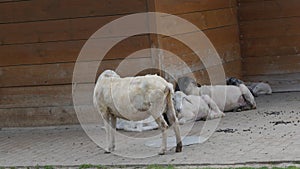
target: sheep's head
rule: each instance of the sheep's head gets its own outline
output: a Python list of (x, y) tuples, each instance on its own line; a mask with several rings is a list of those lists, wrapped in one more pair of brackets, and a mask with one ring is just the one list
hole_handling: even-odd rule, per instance
[(111, 70), (105, 70), (100, 76), (100, 78), (105, 77), (111, 77), (120, 78), (120, 77), (115, 71)]
[(185, 94), (183, 92), (179, 91), (177, 91), (173, 96), (173, 101), (175, 110), (177, 113), (181, 113), (180, 112), (182, 108), (182, 100)]

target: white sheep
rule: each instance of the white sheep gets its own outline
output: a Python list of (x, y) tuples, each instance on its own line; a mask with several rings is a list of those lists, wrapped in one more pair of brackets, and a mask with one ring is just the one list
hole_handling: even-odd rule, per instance
[(183, 77), (185, 78), (179, 79), (178, 85), (182, 84), (179, 87), (185, 94), (190, 95), (196, 95), (200, 96), (205, 95), (209, 95), (215, 102), (222, 111), (236, 111), (254, 109), (256, 108), (256, 103), (254, 97), (251, 93), (249, 89), (243, 84), (241, 84), (238, 86), (225, 85), (205, 86), (198, 87), (194, 80), (188, 77)]
[(178, 113), (178, 115), (179, 123), (182, 124), (193, 121), (202, 120), (200, 119), (208, 120), (218, 118), (225, 116), (225, 114), (221, 111), (220, 110), (214, 101), (207, 95), (198, 96), (192, 95), (187, 95), (180, 91), (176, 91), (174, 97), (174, 101), (175, 109)]
[(115, 150), (115, 139), (116, 119), (121, 118), (127, 120), (138, 121), (146, 119), (151, 116), (153, 117), (162, 130), (162, 145), (159, 154), (165, 154), (167, 145), (167, 140), (166, 130), (168, 126), (167, 122), (164, 120), (163, 113), (165, 113), (168, 121), (173, 127), (176, 137), (177, 146), (176, 147), (176, 152), (182, 152), (182, 145), (178, 122), (178, 120), (176, 116), (172, 99), (174, 93), (173, 89), (173, 85), (167, 82), (162, 78), (156, 75), (148, 75), (144, 76), (120, 78), (118, 74), (111, 70), (105, 70), (100, 76), (97, 81), (94, 91), (93, 101), (95, 106), (102, 115), (104, 119), (107, 141), (109, 144), (106, 150), (107, 153)]

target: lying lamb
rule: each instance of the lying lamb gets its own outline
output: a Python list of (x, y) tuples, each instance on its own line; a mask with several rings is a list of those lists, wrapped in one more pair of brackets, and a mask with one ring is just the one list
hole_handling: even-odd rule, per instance
[[(198, 87), (193, 79), (188, 77), (183, 77), (178, 79), (178, 83), (180, 90), (182, 90), (185, 94), (190, 95), (196, 95), (200, 96), (205, 95), (209, 95), (215, 102), (221, 110), (226, 111), (240, 111), (244, 110), (255, 109), (256, 107), (256, 103), (253, 96), (247, 87), (243, 84), (239, 85), (238, 87), (236, 86), (219, 85), (213, 86), (204, 86)], [(218, 97), (212, 97), (212, 95), (216, 96)]]
[(117, 119), (116, 129), (122, 130), (134, 132), (139, 132), (151, 130), (157, 129), (158, 127), (157, 123), (155, 121), (151, 115), (150, 117), (144, 120), (138, 121), (130, 121), (122, 119), (121, 118)]
[(251, 92), (255, 97), (260, 96), (258, 95), (272, 94), (272, 90), (269, 84), (263, 82), (255, 83), (249, 82), (245, 83), (242, 81), (236, 78), (232, 77), (226, 79), (227, 85), (231, 85), (238, 86), (241, 84), (245, 84)]
[(255, 96), (263, 95), (267, 95), (272, 94), (272, 90), (270, 85), (266, 83), (262, 82), (258, 82), (260, 83), (246, 83), (247, 87), (250, 89), (251, 89)]
[(225, 116), (225, 114), (221, 111), (220, 110), (214, 101), (207, 95), (198, 96), (192, 95), (186, 95), (182, 92), (180, 91), (176, 91), (174, 97), (174, 101), (175, 109), (178, 113), (178, 115), (179, 123), (182, 124), (193, 121), (201, 120), (201, 119), (205, 120), (208, 119), (213, 119)]
[(167, 82), (162, 78), (156, 75), (150, 75), (135, 77), (120, 78), (118, 74), (111, 70), (106, 70), (99, 77), (96, 84), (93, 97), (94, 105), (103, 117), (105, 125), (107, 142), (109, 144), (106, 150), (107, 153), (115, 150), (115, 137), (116, 121), (118, 117), (127, 120), (138, 121), (146, 119), (151, 116), (155, 119), (156, 123), (160, 126), (162, 133), (162, 145), (159, 154), (165, 154), (167, 146), (167, 139), (166, 130), (168, 125), (164, 118), (163, 113), (173, 127), (176, 137), (176, 152), (182, 152), (182, 145), (178, 122), (178, 120), (176, 116), (172, 99), (174, 92), (173, 85)]

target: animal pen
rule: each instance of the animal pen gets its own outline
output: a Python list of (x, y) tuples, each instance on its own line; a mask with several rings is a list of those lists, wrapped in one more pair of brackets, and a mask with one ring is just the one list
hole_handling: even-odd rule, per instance
[[(262, 81), (270, 84), (274, 92), (300, 91), (300, 59), (299, 55), (300, 45), (300, 0), (294, 0), (100, 0), (0, 0), (0, 127), (19, 127), (78, 124), (77, 117), (73, 107), (72, 92), (72, 78), (75, 63), (81, 49), (89, 37), (97, 30), (111, 21), (129, 14), (145, 12), (161, 12), (175, 15), (185, 19), (200, 28), (210, 40), (219, 54), (227, 77), (236, 77), (246, 81), (258, 82)], [(98, 70), (98, 74), (107, 69), (115, 69), (123, 59), (134, 52), (151, 47), (167, 50), (179, 56), (191, 69), (199, 84), (209, 84), (209, 77), (203, 64), (190, 48), (172, 37), (152, 34), (142, 34), (127, 38), (116, 45), (107, 53)], [(175, 65), (172, 58), (165, 57), (158, 63), (158, 55), (145, 55), (135, 57), (129, 60), (134, 65), (145, 67), (151, 65), (156, 68), (142, 72), (139, 74), (156, 73), (161, 73), (165, 70)], [(123, 76), (131, 76), (131, 66), (128, 70), (121, 72)], [(83, 84), (94, 84), (94, 82), (87, 81)], [(171, 70), (180, 72), (180, 67)], [(92, 61), (98, 58), (90, 58), (87, 62)], [(184, 32), (189, 35), (195, 32)]]

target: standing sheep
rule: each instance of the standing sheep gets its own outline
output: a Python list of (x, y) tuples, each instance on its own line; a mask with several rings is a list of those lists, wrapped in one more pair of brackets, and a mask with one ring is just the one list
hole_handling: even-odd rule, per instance
[(128, 120), (137, 121), (146, 119), (151, 116), (153, 117), (162, 130), (162, 145), (159, 154), (165, 154), (167, 146), (167, 139), (166, 130), (168, 126), (167, 122), (164, 120), (163, 113), (165, 113), (170, 125), (173, 125), (177, 143), (176, 152), (182, 152), (182, 145), (178, 122), (175, 112), (172, 97), (174, 93), (173, 86), (162, 78), (156, 75), (150, 75), (135, 77), (120, 78), (118, 74), (111, 70), (105, 70), (100, 76), (97, 81), (94, 91), (93, 102), (94, 100), (94, 105), (102, 115), (105, 121), (106, 137), (109, 144), (106, 152), (114, 151), (115, 147), (115, 139), (116, 119), (120, 118)]

